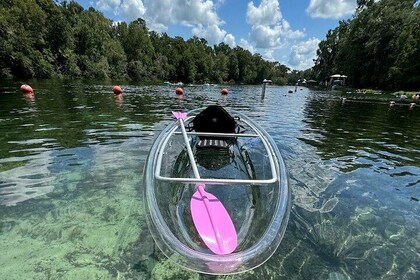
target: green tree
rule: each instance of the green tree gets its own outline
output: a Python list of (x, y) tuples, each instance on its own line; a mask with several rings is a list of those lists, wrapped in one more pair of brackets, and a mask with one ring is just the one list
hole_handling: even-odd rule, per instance
[(379, 1), (367, 0), (359, 0), (357, 9), (352, 19), (345, 22), (340, 22), (338, 27), (328, 32), (325, 40), (320, 42), (316, 60), (313, 69), (319, 79), (326, 79), (329, 75), (337, 72), (348, 75), (350, 83), (356, 87), (370, 87), (386, 89), (407, 88), (415, 89), (420, 87), (418, 74), (419, 70), (419, 22), (418, 7), (413, 0), (383, 0)]
[(404, 88), (411, 89), (418, 89), (420, 84), (420, 35), (420, 6), (416, 4), (405, 20), (403, 25), (400, 28), (400, 32), (396, 42), (396, 49), (399, 50), (396, 55), (395, 64), (390, 69), (389, 74), (390, 78), (393, 82), (393, 88), (396, 88), (400, 85), (404, 85)]

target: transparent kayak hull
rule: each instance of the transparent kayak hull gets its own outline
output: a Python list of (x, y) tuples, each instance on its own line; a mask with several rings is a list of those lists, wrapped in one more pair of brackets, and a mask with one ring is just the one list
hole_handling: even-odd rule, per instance
[[(170, 260), (187, 269), (206, 274), (232, 274), (244, 272), (255, 268), (262, 264), (272, 256), (282, 240), (288, 221), (290, 209), (290, 194), (284, 162), (272, 138), (254, 122), (244, 115), (235, 111), (230, 111), (231, 116), (239, 117), (239, 123), (244, 129), (244, 133), (235, 135), (226, 134), (220, 135), (227, 138), (230, 146), (226, 149), (197, 149), (196, 144), (202, 134), (192, 131), (188, 132), (188, 140), (193, 152), (201, 179), (195, 177), (187, 151), (185, 142), (177, 120), (164, 129), (152, 145), (145, 167), (144, 182), (144, 192), (147, 220), (150, 231), (158, 247)], [(216, 255), (208, 249), (198, 234), (191, 217), (190, 201), (198, 183), (205, 183), (206, 191), (216, 196), (226, 208), (236, 228), (238, 246), (233, 253), (225, 255)], [(184, 121), (188, 125), (202, 109), (198, 109), (188, 113), (188, 118)]]

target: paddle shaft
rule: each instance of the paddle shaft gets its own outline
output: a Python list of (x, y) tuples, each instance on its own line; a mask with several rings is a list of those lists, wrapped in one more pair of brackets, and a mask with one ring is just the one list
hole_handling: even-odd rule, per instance
[[(211, 206), (209, 205), (209, 201), (204, 190), (204, 184), (200, 184), (199, 186), (198, 184), (198, 190), (202, 198), (210, 218), (211, 223), (213, 228), (216, 232), (216, 239), (218, 246), (220, 250), (223, 250), (223, 246), (222, 248), (223, 243), (221, 239), (220, 238), (219, 232), (217, 229), (217, 225), (214, 221)], [(194, 174), (197, 179), (200, 179), (200, 176), (195, 160), (189, 141), (187, 133), (185, 128), (184, 121), (181, 117), (179, 120), (184, 140), (192, 167)]]
[(185, 144), (186, 144), (187, 152), (188, 153), (194, 174), (194, 176), (198, 179), (200, 179), (200, 175), (195, 161), (194, 156), (192, 152), (191, 145), (190, 147), (188, 136), (185, 128), (184, 121), (181, 117), (179, 120)]

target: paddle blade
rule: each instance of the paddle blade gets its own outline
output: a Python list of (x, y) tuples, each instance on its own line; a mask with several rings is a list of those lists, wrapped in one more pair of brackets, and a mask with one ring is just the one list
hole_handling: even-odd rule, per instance
[(237, 234), (232, 221), (227, 211), (221, 202), (212, 194), (205, 192), (204, 188), (201, 184), (195, 193), (194, 193), (190, 204), (193, 221), (200, 236), (209, 249), (216, 254), (221, 255), (232, 253), (236, 248), (237, 244)]
[(172, 114), (173, 118), (178, 119), (185, 119), (187, 117), (187, 113), (185, 112), (180, 112), (172, 111)]

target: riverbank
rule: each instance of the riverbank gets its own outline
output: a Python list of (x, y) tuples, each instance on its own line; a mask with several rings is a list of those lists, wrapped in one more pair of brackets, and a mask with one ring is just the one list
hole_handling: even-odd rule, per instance
[(420, 91), (386, 91), (371, 89), (364, 89), (344, 88), (339, 89), (331, 91), (342, 98), (359, 100), (372, 101), (385, 101), (390, 102), (405, 103), (409, 104), (415, 102), (413, 103), (420, 104)]

